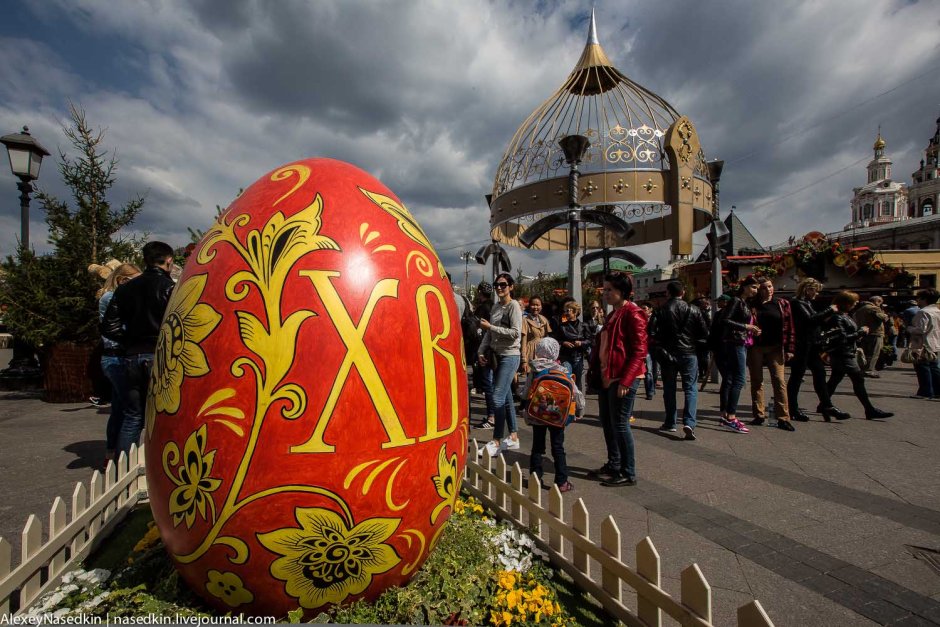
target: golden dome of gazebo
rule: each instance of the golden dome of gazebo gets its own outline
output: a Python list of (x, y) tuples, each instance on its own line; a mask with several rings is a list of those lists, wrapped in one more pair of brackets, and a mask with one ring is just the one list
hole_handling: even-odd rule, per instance
[[(494, 240), (521, 247), (520, 237), (527, 227), (551, 213), (568, 209), (568, 167), (558, 140), (569, 135), (584, 135), (592, 142), (581, 164), (578, 200), (583, 208), (613, 213), (631, 224), (633, 231), (626, 238), (600, 226), (583, 226), (579, 238), (581, 246), (592, 249), (638, 245), (672, 239), (674, 256), (692, 255), (692, 232), (707, 226), (713, 213), (713, 191), (704, 154), (692, 122), (678, 112), (661, 97), (629, 79), (614, 66), (598, 41), (593, 11), (585, 50), (563, 84), (523, 122), (515, 133), (498, 166), (491, 197), (491, 235)], [(546, 232), (530, 248), (544, 250), (567, 250), (569, 229), (563, 225)]]

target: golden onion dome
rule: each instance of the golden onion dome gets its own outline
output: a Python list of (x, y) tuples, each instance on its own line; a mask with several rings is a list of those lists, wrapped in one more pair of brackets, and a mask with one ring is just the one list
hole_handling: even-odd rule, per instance
[[(491, 198), (491, 234), (494, 240), (520, 246), (519, 237), (531, 223), (568, 206), (567, 177), (569, 169), (558, 141), (568, 135), (584, 135), (591, 143), (581, 163), (580, 206), (611, 212), (636, 226), (633, 235), (622, 239), (600, 228), (587, 227), (580, 242), (588, 248), (616, 247), (673, 239), (675, 253), (688, 255), (691, 249), (691, 231), (705, 227), (713, 212), (713, 196), (707, 164), (693, 125), (664, 99), (633, 81), (615, 67), (599, 43), (593, 10), (587, 41), (582, 54), (562, 85), (523, 122), (512, 138), (497, 167)], [(540, 238), (532, 248), (547, 250), (567, 249), (567, 227), (558, 227)], [(676, 230), (683, 230), (682, 243), (678, 246)]]
[(883, 150), (886, 146), (886, 142), (882, 137), (879, 130), (878, 136), (873, 146), (874, 150)]

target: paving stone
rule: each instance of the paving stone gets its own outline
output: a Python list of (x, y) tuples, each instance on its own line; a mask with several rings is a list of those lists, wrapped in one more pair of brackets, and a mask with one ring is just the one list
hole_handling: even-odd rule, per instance
[(872, 601), (871, 595), (855, 587), (849, 587), (840, 589), (824, 594), (825, 597), (835, 601), (847, 608), (866, 616), (861, 610), (866, 605)]
[(799, 582), (804, 586), (813, 591), (819, 594), (825, 595), (832, 592), (850, 587), (850, 585), (827, 574), (820, 573)]
[(747, 544), (740, 547), (737, 552), (741, 555), (753, 561), (759, 557), (778, 552), (771, 548), (760, 543), (750, 543), (752, 544)]
[(822, 572), (808, 565), (796, 561), (775, 570), (776, 573), (790, 580), (798, 583), (816, 576), (822, 575)]
[(856, 587), (860, 587), (878, 577), (870, 572), (857, 567), (853, 565), (847, 565), (829, 573), (834, 577)]
[(876, 622), (885, 624), (904, 619), (912, 615), (910, 612), (886, 601), (878, 600), (862, 607), (859, 613)]
[(889, 580), (894, 581), (920, 595), (929, 596), (940, 594), (940, 577), (926, 563), (911, 556), (906, 556), (893, 562), (870, 569), (876, 574)]
[(937, 624), (916, 615), (911, 614), (899, 620), (889, 623), (894, 627), (932, 627)]
[(825, 554), (813, 548), (800, 544), (796, 544), (788, 548), (780, 549), (783, 553), (794, 558), (794, 559), (804, 563), (809, 563), (814, 560), (818, 559)]
[(892, 591), (885, 595), (885, 599), (916, 614), (929, 614), (936, 611), (940, 605), (936, 599), (926, 597), (907, 590)]

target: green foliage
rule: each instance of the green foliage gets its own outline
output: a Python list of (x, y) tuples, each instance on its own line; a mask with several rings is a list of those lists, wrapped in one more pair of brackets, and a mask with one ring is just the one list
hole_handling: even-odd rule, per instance
[(60, 340), (86, 341), (97, 336), (97, 304), (94, 297), (99, 283), (83, 268), (75, 272), (64, 259), (53, 255), (37, 256), (34, 252), (21, 249), (19, 258), (8, 257), (2, 264), (2, 279), (0, 283), (0, 301), (8, 306), (3, 320), (13, 334), (34, 346), (40, 347)]
[(86, 120), (84, 111), (73, 104), (70, 108), (71, 125), (63, 129), (78, 156), (72, 158), (60, 151), (59, 171), (72, 194), (72, 206), (43, 191), (38, 192), (36, 197), (46, 214), (50, 241), (55, 249), (51, 255), (41, 257), (21, 248), (16, 257), (9, 256), (2, 264), (3, 279), (0, 283), (0, 301), (9, 306), (4, 321), (14, 334), (37, 346), (47, 345), (62, 341), (88, 342), (97, 337), (97, 282), (86, 270), (91, 263), (103, 264), (111, 259), (128, 260), (134, 257), (136, 241), (130, 237), (115, 237), (119, 231), (132, 223), (141, 210), (145, 200), (139, 197), (129, 201), (119, 208), (113, 208), (107, 195), (115, 181), (116, 159), (103, 149), (103, 131), (93, 129)]
[(490, 602), (495, 593), (496, 583), (493, 578), (495, 550), (488, 540), (496, 535), (497, 528), (483, 523), (481, 517), (465, 509), (463, 514), (451, 516), (437, 546), (421, 569), (406, 586), (387, 590), (372, 603), (361, 601), (335, 609), (314, 621), (353, 624), (364, 623), (377, 624), (444, 624), (457, 617), (473, 625), (485, 624), (489, 616)]
[[(313, 618), (312, 623), (369, 624), (435, 624), (504, 625), (509, 616), (513, 625), (569, 627), (575, 625), (598, 626), (614, 624), (598, 603), (578, 588), (574, 581), (523, 550), (518, 533), (496, 522), (476, 500), (460, 498), (430, 557), (406, 586), (388, 589), (372, 602), (360, 601), (323, 612)], [(159, 537), (148, 509), (140, 508), (125, 520), (99, 551), (86, 562), (86, 568), (106, 568), (115, 572), (107, 583), (69, 595), (55, 607), (90, 616), (186, 616), (191, 617), (215, 615), (181, 580)], [(517, 556), (527, 553), (531, 562), (524, 575), (509, 570), (500, 557)], [(298, 625), (304, 621), (304, 612), (298, 607), (280, 621)], [(552, 606), (551, 614), (532, 608), (546, 602)]]

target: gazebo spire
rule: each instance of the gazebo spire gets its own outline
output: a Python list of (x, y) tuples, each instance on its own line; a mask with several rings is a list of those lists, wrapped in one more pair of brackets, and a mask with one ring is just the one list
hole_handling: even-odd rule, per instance
[(593, 45), (599, 45), (599, 41), (597, 36), (595, 16), (595, 9), (592, 7), (591, 19), (587, 43), (588, 46)]
[(614, 66), (599, 43), (596, 25), (595, 12), (592, 8), (589, 30), (585, 47), (566, 84), (566, 90), (575, 95), (594, 95), (608, 91), (614, 87), (625, 78)]

